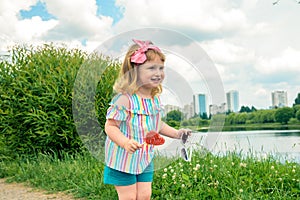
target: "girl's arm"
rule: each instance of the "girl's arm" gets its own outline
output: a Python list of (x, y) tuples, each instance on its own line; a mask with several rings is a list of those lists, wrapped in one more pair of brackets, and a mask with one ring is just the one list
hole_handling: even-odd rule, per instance
[(140, 144), (136, 141), (132, 139), (130, 139), (123, 135), (119, 128), (120, 122), (112, 119), (107, 119), (106, 123), (105, 124), (105, 131), (109, 138), (118, 145), (126, 150), (127, 152), (132, 153), (133, 153), (138, 149), (142, 147), (142, 144)]
[(159, 131), (161, 134), (171, 138), (180, 139), (183, 133), (184, 134), (189, 134), (187, 135), (191, 136), (191, 130), (187, 129), (180, 129), (178, 130), (174, 128), (163, 122), (162, 123), (161, 130)]

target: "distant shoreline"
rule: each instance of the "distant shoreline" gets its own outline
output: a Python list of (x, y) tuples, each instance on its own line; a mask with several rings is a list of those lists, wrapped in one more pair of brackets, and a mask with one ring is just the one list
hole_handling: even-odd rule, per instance
[[(300, 124), (289, 124), (285, 125), (277, 123), (268, 123), (266, 124), (249, 124), (231, 125), (225, 125), (222, 127), (222, 131), (233, 131), (250, 130), (300, 130)], [(202, 132), (206, 132), (211, 128), (208, 126), (204, 127), (186, 127), (191, 129)]]

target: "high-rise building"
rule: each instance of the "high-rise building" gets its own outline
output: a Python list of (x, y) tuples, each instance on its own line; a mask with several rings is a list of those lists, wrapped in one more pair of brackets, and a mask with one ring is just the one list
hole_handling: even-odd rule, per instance
[(239, 110), (239, 95), (238, 91), (234, 90), (232, 90), (226, 93), (227, 105), (227, 110), (233, 112), (238, 112)]
[(271, 95), (272, 97), (272, 106), (273, 108), (278, 107), (283, 107), (288, 106), (287, 97), (287, 92), (285, 91), (274, 91), (274, 93), (273, 91)]
[(206, 102), (206, 98), (205, 94), (196, 94), (194, 95), (193, 96), (194, 111), (195, 113), (196, 114), (200, 116), (204, 116), (203, 115), (205, 112), (207, 115)]

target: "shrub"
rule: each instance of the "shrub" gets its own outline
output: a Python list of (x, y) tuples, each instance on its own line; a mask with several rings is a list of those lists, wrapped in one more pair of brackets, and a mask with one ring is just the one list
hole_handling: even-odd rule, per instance
[[(71, 152), (79, 150), (82, 146), (82, 142), (77, 133), (76, 127), (74, 123), (72, 109), (72, 98), (74, 85), (78, 71), (88, 59), (96, 59), (100, 67), (106, 67), (110, 63), (108, 58), (104, 59), (100, 56), (91, 57), (81, 50), (75, 49), (68, 49), (64, 47), (55, 47), (52, 45), (44, 45), (36, 48), (30, 47), (24, 47), (16, 46), (11, 51), (12, 57), (10, 62), (2, 61), (0, 65), (0, 123), (0, 151), (20, 153), (51, 152), (67, 151)], [(114, 73), (107, 69), (109, 77), (105, 77), (106, 72), (102, 74), (103, 80), (97, 90), (99, 100), (97, 100), (98, 114), (101, 117), (106, 110), (105, 107), (111, 96), (111, 84), (114, 78)], [(103, 118), (100, 117), (100, 124), (103, 124)]]

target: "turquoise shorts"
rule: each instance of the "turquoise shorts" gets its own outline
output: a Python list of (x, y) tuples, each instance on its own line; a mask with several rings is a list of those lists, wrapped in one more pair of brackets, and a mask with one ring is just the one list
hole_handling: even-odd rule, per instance
[(119, 186), (125, 186), (134, 184), (138, 182), (152, 182), (153, 180), (154, 169), (154, 165), (152, 161), (148, 167), (147, 167), (143, 173), (139, 174), (132, 174), (124, 172), (119, 171), (111, 168), (107, 166), (105, 166), (104, 171), (104, 184), (109, 184)]

